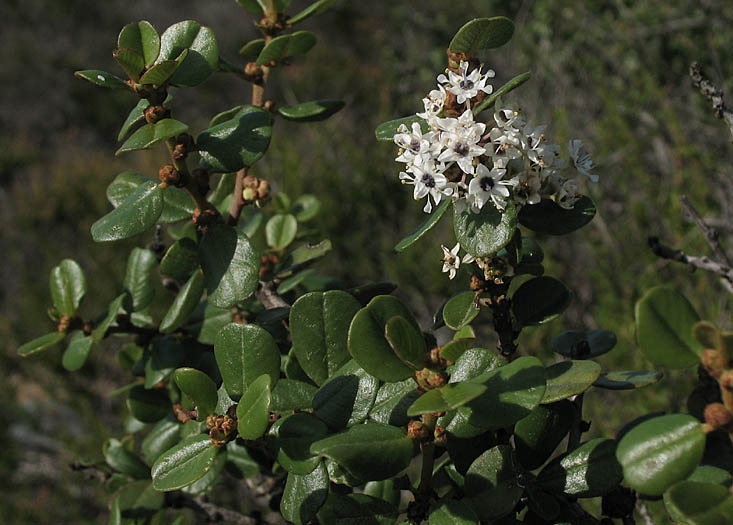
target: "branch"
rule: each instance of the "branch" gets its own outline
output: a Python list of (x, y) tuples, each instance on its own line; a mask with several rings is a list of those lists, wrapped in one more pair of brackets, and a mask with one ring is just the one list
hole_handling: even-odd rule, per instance
[(691, 271), (698, 269), (704, 270), (715, 274), (719, 276), (723, 285), (728, 292), (733, 293), (733, 270), (729, 267), (713, 261), (706, 257), (700, 257), (690, 256), (686, 254), (681, 250), (676, 250), (661, 243), (658, 237), (649, 237), (648, 241), (649, 245), (656, 256), (665, 259), (687, 264)]
[(234, 192), (229, 214), (228, 223), (235, 227), (241, 215), (242, 210), (246, 204), (243, 195), (243, 180), (247, 175), (248, 168), (239, 169), (236, 174)]
[(689, 200), (684, 194), (679, 198), (685, 210), (697, 225), (702, 232), (707, 242), (720, 262), (729, 267), (731, 266), (731, 262), (722, 248), (719, 242), (718, 232), (706, 224), (702, 217)]
[(278, 308), (290, 308), (290, 305), (279, 296), (272, 288), (272, 282), (266, 283), (260, 280), (260, 285), (256, 295), (257, 298), (268, 310)]
[(189, 508), (206, 517), (207, 522), (211, 523), (222, 522), (238, 525), (254, 525), (258, 522), (253, 518), (232, 510), (204, 501), (201, 497), (195, 498), (182, 492), (177, 492), (171, 496), (173, 500), (171, 503), (175, 506)]
[(700, 65), (696, 62), (693, 62), (690, 67), (689, 72), (693, 85), (698, 89), (704, 97), (711, 101), (717, 117), (723, 119), (728, 126), (731, 134), (733, 137), (733, 113), (727, 107), (723, 98), (723, 91), (712, 84), (708, 79), (703, 76)]

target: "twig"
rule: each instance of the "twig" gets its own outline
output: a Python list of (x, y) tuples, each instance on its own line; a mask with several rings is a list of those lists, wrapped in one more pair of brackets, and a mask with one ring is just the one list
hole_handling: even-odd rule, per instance
[(711, 83), (708, 79), (703, 76), (700, 65), (696, 62), (693, 62), (690, 67), (689, 72), (691, 78), (694, 86), (699, 89), (702, 95), (711, 101), (717, 117), (722, 119), (726, 122), (733, 138), (733, 113), (727, 107), (724, 101), (722, 91)]
[(731, 266), (731, 262), (722, 248), (719, 242), (718, 232), (706, 224), (702, 217), (689, 200), (687, 196), (684, 195), (679, 198), (685, 210), (697, 225), (702, 232), (707, 242), (720, 262), (729, 267)]
[(181, 492), (176, 492), (172, 497), (174, 506), (189, 508), (200, 514), (204, 515), (209, 523), (223, 522), (239, 525), (254, 525), (258, 522), (253, 518), (232, 510), (204, 501), (201, 497), (195, 498), (186, 494)]
[(724, 232), (728, 234), (733, 233), (733, 225), (728, 221), (722, 219), (710, 218), (705, 218), (704, 221), (707, 226), (715, 229), (719, 232)]
[(266, 283), (260, 280), (260, 285), (256, 294), (257, 298), (268, 310), (276, 308), (290, 308), (290, 305), (279, 296), (272, 288), (272, 282)]
[(229, 214), (228, 223), (233, 226), (236, 225), (241, 215), (242, 210), (245, 205), (245, 201), (243, 195), (243, 180), (247, 175), (248, 168), (239, 169), (236, 174), (234, 192)]
[(110, 474), (101, 469), (95, 465), (85, 465), (79, 462), (75, 462), (69, 465), (70, 469), (75, 472), (82, 472), (86, 474), (89, 479), (95, 479), (101, 483), (105, 483), (110, 476)]
[(641, 516), (644, 521), (645, 525), (656, 525), (656, 524), (650, 515), (648, 509), (645, 504), (642, 500), (638, 499), (637, 502), (639, 515)]
[(700, 257), (690, 256), (686, 254), (681, 250), (676, 250), (661, 243), (658, 237), (649, 237), (648, 243), (655, 255), (661, 258), (675, 261), (688, 265), (691, 270), (698, 269), (704, 270), (715, 274), (719, 276), (724, 287), (729, 293), (733, 293), (733, 270), (729, 267), (713, 261), (706, 257)]

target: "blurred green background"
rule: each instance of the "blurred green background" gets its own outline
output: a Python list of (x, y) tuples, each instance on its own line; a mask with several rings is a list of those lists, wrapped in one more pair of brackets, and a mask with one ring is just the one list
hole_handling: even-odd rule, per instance
[[(497, 72), (495, 87), (523, 71), (532, 71), (532, 80), (510, 95), (536, 124), (547, 123), (549, 139), (560, 144), (581, 137), (592, 152), (602, 181), (586, 189), (598, 204), (598, 215), (588, 227), (567, 237), (538, 239), (546, 250), (547, 273), (563, 280), (576, 294), (571, 308), (557, 321), (521, 334), (520, 349), (553, 362), (549, 340), (565, 329), (613, 329), (619, 336), (618, 348), (599, 360), (606, 369), (650, 368), (634, 346), (633, 303), (650, 287), (666, 283), (685, 293), (702, 316), (730, 328), (730, 299), (715, 278), (655, 259), (645, 243), (650, 234), (697, 255), (710, 254), (701, 234), (683, 214), (678, 197), (686, 193), (702, 214), (733, 224), (730, 133), (688, 81), (688, 66), (695, 59), (715, 84), (725, 89), (733, 82), (733, 6), (728, 0), (602, 0), (377, 1), (338, 3), (331, 11), (302, 25), (318, 35), (318, 45), (303, 59), (273, 73), (266, 95), (284, 105), (321, 98), (342, 98), (348, 106), (326, 123), (300, 125), (278, 121), (269, 153), (253, 170), (290, 195), (314, 192), (324, 203), (318, 225), (334, 243), (334, 251), (317, 269), (350, 285), (382, 280), (394, 281), (425, 327), (442, 300), (467, 286), (466, 275), (451, 282), (440, 272), (441, 244), (454, 245), (449, 220), (398, 257), (390, 251), (396, 242), (424, 219), (421, 208), (398, 182), (394, 145), (376, 142), (372, 131), (378, 123), (422, 110), (421, 100), (445, 65), (445, 47), (459, 26), (473, 17), (505, 15), (515, 20), (516, 32), (509, 46), (482, 55), (483, 62)], [(147, 18), (161, 31), (176, 21), (192, 18), (216, 30), (222, 56), (236, 63), (239, 46), (257, 35), (249, 15), (232, 0), (63, 1), (59, 0), (7, 0), (0, 5), (0, 85), (0, 250), (2, 254), (0, 300), (0, 441), (0, 523), (97, 523), (104, 518), (107, 498), (98, 483), (67, 467), (80, 456), (98, 456), (103, 439), (123, 434), (121, 400), (108, 394), (128, 380), (115, 364), (116, 342), (104, 344), (80, 373), (65, 373), (56, 350), (22, 360), (15, 355), (18, 345), (52, 329), (45, 311), (50, 304), (47, 273), (64, 257), (76, 258), (89, 276), (88, 298), (82, 313), (96, 314), (120, 291), (127, 250), (150, 239), (98, 246), (91, 241), (88, 227), (109, 209), (104, 189), (117, 173), (130, 168), (153, 176), (165, 158), (159, 150), (114, 158), (116, 132), (136, 100), (129, 94), (100, 89), (72, 77), (75, 70), (92, 68), (118, 72), (111, 55), (119, 29), (128, 22)], [(623, 423), (651, 410), (682, 411), (696, 374), (694, 370), (668, 372), (660, 385), (635, 392), (610, 393), (593, 389), (586, 397), (592, 435), (613, 435)], [(250, 100), (249, 85), (230, 76), (218, 74), (199, 89), (175, 92), (174, 115), (198, 133), (213, 114)], [(290, 13), (309, 3), (293, 0)]]

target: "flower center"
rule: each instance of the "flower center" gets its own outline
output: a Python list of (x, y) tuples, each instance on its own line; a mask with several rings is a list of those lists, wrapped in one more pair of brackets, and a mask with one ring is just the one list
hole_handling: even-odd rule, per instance
[(464, 157), (469, 154), (470, 149), (469, 147), (466, 143), (458, 141), (454, 146), (453, 149), (456, 154), (462, 157)]
[(409, 145), (409, 149), (414, 152), (419, 152), (420, 150), (420, 142), (417, 138), (413, 138), (410, 143)]
[(482, 178), (481, 178), (479, 183), (481, 188), (484, 192), (489, 192), (495, 185), (495, 181), (490, 177), (484, 177)]
[(424, 174), (421, 178), (421, 182), (427, 187), (430, 188), (434, 188), (436, 185), (435, 180), (432, 176), (428, 174)]
[(459, 83), (459, 87), (464, 90), (471, 90), (474, 86), (474, 82), (468, 79), (464, 79)]

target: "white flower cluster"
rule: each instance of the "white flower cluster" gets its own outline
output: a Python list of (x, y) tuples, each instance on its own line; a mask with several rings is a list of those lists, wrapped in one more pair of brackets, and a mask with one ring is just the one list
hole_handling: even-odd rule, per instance
[[(428, 198), (423, 210), (427, 213), (444, 198), (451, 198), (457, 206), (468, 206), (477, 213), (489, 202), (499, 210), (504, 209), (511, 198), (518, 207), (539, 203), (543, 196), (554, 198), (555, 202), (564, 208), (572, 208), (579, 197), (577, 183), (563, 175), (570, 163), (560, 157), (561, 147), (547, 142), (544, 134), (545, 126), (531, 126), (517, 108), (499, 109), (494, 114), (494, 124), (490, 127), (474, 120), (471, 103), (474, 99), (481, 100), (494, 89), (486, 82), (495, 75), (492, 70), (482, 74), (480, 68), (468, 73), (469, 63), (461, 61), (458, 73), (450, 71), (437, 77), (438, 89), (431, 91), (423, 101), (425, 111), (416, 115), (427, 121), (429, 131), (423, 132), (420, 123), (413, 123), (409, 129), (403, 123), (393, 140), (401, 148), (396, 161), (407, 164), (399, 176), (402, 182), (414, 186), (414, 199)], [(574, 139), (568, 145), (569, 157), (577, 171), (596, 182), (598, 177), (590, 172), (594, 167), (580, 140)], [(459, 115), (451, 117), (444, 114)]]

